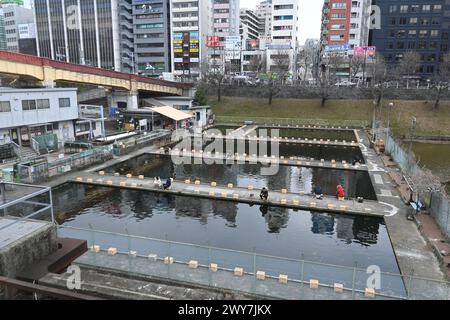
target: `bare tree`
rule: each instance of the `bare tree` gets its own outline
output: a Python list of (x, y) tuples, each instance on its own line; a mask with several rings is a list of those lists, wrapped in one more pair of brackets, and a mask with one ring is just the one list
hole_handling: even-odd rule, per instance
[(439, 66), (439, 68), (435, 74), (432, 88), (436, 91), (436, 96), (434, 106), (436, 110), (439, 106), (442, 95), (445, 90), (449, 89), (450, 85), (450, 53), (448, 53), (443, 56), (442, 61)]
[(358, 56), (354, 56), (349, 59), (350, 68), (350, 81), (356, 77), (361, 70), (363, 70), (364, 67), (365, 69), (365, 61), (364, 57)]
[(203, 81), (206, 81), (206, 83), (216, 86), (217, 90), (217, 97), (218, 101), (221, 101), (222, 95), (222, 86), (225, 79), (225, 76), (223, 68), (217, 61), (216, 59), (212, 59), (212, 60), (202, 63), (202, 75)]
[(303, 75), (301, 78), (302, 81), (305, 82), (308, 74), (309, 68), (312, 65), (313, 61), (313, 57), (310, 52), (309, 52), (305, 49), (304, 49), (299, 52), (297, 57), (299, 66), (303, 69)]
[(278, 50), (273, 54), (271, 54), (271, 60), (273, 61), (273, 65), (270, 71), (273, 72), (277, 73), (282, 83), (284, 83), (286, 79), (290, 69), (291, 64), (290, 57), (290, 52), (286, 50)]
[(252, 71), (254, 71), (258, 73), (266, 71), (265, 70), (266, 65), (264, 57), (260, 55), (254, 55), (250, 58), (249, 63), (249, 65)]
[(267, 82), (268, 100), (268, 104), (271, 105), (273, 101), (273, 98), (280, 92), (280, 88), (277, 86), (277, 82), (279, 79), (279, 77), (277, 73), (272, 72), (268, 72), (267, 75), (268, 79)]
[(409, 84), (410, 78), (416, 74), (420, 65), (421, 59), (421, 57), (419, 53), (413, 51), (409, 51), (404, 54), (395, 71), (395, 75), (400, 79), (398, 80), (403, 80), (405, 76), (406, 78), (407, 84), (407, 88), (409, 88)]
[(372, 91), (374, 99), (376, 102), (376, 107), (380, 108), (384, 93), (385, 85), (389, 78), (388, 67), (384, 58), (381, 54), (378, 54), (372, 66), (372, 79), (371, 83), (372, 85)]

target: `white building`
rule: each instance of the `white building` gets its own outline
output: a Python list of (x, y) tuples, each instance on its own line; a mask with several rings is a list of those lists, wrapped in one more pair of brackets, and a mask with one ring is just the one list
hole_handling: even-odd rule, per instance
[(269, 0), (267, 1), (263, 1), (258, 5), (257, 6), (255, 12), (256, 15), (259, 20), (259, 32), (260, 36), (270, 36), (271, 32), (272, 22), (272, 8), (271, 1)]
[(231, 70), (234, 66), (239, 65), (241, 45), (240, 36), (240, 0), (212, 0), (212, 28), (209, 35), (216, 39), (214, 46), (208, 48), (208, 61), (211, 65), (211, 67), (225, 71), (225, 67), (226, 65), (230, 66), (229, 71), (239, 72), (239, 70)]
[(3, 8), (4, 24), (6, 39), (6, 51), (19, 52), (19, 43), (20, 35), (19, 31), (25, 27), (25, 24), (29, 28), (33, 28), (28, 25), (34, 25), (34, 21), (33, 10), (16, 5), (8, 5)]
[(75, 131), (74, 120), (78, 119), (79, 113), (77, 102), (77, 88), (39, 89), (26, 89), (0, 88), (0, 144), (4, 144), (12, 142), (25, 147), (32, 146), (32, 137), (51, 133), (57, 136), (59, 142), (71, 141), (75, 140)]
[(298, 32), (299, 0), (272, 0), (271, 19), (270, 41), (267, 47), (267, 51), (266, 55), (267, 59), (267, 71), (276, 72), (283, 75), (283, 77), (293, 76), (296, 71), (295, 70), (296, 51), (298, 46)]
[(369, 36), (370, 15), (371, 11), (371, 0), (352, 0), (351, 3), (350, 28), (349, 33), (349, 44), (352, 49), (355, 47), (368, 46)]
[(272, 44), (271, 42), (272, 49), (292, 49), (295, 51), (298, 45), (298, 15), (299, 7), (298, 0), (272, 0), (272, 21), (271, 36)]
[(206, 41), (211, 31), (211, 25), (212, 21), (211, 14), (211, 0), (170, 0), (171, 42), (171, 52), (172, 70), (175, 76), (183, 79), (196, 78), (200, 77), (200, 64), (207, 59), (207, 52)]

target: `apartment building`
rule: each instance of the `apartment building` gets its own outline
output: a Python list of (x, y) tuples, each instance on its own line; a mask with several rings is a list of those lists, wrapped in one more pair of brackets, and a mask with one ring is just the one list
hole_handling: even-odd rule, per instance
[(170, 6), (171, 42), (171, 57), (172, 71), (175, 77), (183, 79), (194, 79), (200, 77), (201, 72), (201, 63), (207, 59), (207, 50), (206, 41), (212, 29), (211, 0), (170, 0)]
[[(3, 7), (3, 19), (4, 35), (6, 43), (6, 50), (14, 52), (21, 52), (20, 48), (20, 44), (21, 34), (24, 39), (30, 38), (30, 32), (33, 36), (34, 32), (34, 25), (33, 10), (14, 4), (10, 4)], [(29, 31), (26, 37), (24, 31), (25, 27)]]
[(322, 46), (348, 46), (350, 55), (355, 47), (362, 47), (368, 45), (371, 7), (371, 0), (325, 0), (323, 8), (322, 19)]
[(169, 40), (170, 36), (170, 12), (169, 14), (170, 5), (169, 0), (133, 0), (132, 4), (133, 8), (134, 56), (132, 57), (135, 61), (135, 73), (146, 76), (153, 77), (158, 77), (164, 72), (171, 72), (171, 44)]

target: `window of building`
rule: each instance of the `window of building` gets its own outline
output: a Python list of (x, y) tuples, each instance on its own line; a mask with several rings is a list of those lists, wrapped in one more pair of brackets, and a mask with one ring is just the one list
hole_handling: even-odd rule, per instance
[(400, 8), (400, 13), (407, 13), (408, 11), (409, 6), (407, 5), (401, 5)]
[(399, 25), (406, 25), (407, 23), (407, 18), (400, 18), (399, 21)]
[(398, 12), (397, 11), (397, 5), (391, 5), (389, 8), (389, 12), (392, 13)]
[(70, 107), (71, 105), (71, 103), (70, 98), (59, 98), (59, 107), (62, 108)]
[(411, 37), (416, 37), (417, 33), (417, 31), (415, 30), (409, 30), (408, 34), (410, 38)]
[(438, 4), (437, 4), (433, 6), (433, 11), (434, 11), (438, 12), (442, 10), (442, 5)]
[(0, 101), (0, 112), (11, 112), (11, 108), (10, 103), (9, 101)]
[(411, 12), (419, 12), (419, 10), (420, 6), (418, 5), (411, 5)]
[(419, 36), (420, 38), (424, 38), (428, 36), (428, 30), (420, 30), (419, 32)]
[(50, 107), (50, 103), (49, 99), (37, 99), (36, 102), (37, 109), (49, 109)]
[(439, 35), (439, 31), (437, 30), (431, 30), (430, 32), (430, 36), (433, 37), (438, 37)]
[(423, 5), (422, 8), (422, 12), (430, 12), (431, 10), (431, 5)]
[(417, 25), (418, 21), (418, 18), (417, 17), (414, 17), (410, 18), (410, 24), (413, 25)]
[(34, 100), (22, 100), (22, 109), (23, 111), (36, 110), (36, 101)]

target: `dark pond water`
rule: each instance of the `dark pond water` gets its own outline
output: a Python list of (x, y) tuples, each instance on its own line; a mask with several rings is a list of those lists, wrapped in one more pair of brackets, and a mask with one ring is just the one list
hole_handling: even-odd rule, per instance
[(188, 164), (174, 164), (169, 155), (151, 155), (147, 154), (129, 160), (111, 167), (106, 170), (111, 173), (117, 172), (123, 174), (143, 175), (147, 177), (154, 177), (159, 176), (164, 180), (168, 177), (175, 176), (177, 180), (198, 179), (206, 184), (215, 181), (221, 186), (232, 182), (235, 186), (246, 187), (252, 184), (257, 190), (265, 186), (272, 190), (280, 190), (285, 188), (293, 192), (302, 192), (311, 193), (315, 185), (320, 185), (325, 194), (334, 196), (337, 184), (343, 185), (348, 196), (353, 198), (359, 196), (376, 201), (376, 195), (369, 176), (367, 172), (362, 172), (316, 168), (308, 168), (289, 166), (279, 166), (277, 174), (263, 177), (260, 170), (264, 167), (260, 164)]
[[(285, 208), (253, 206), (247, 204), (136, 191), (72, 184), (67, 184), (53, 190), (54, 205), (58, 222), (67, 227), (89, 228), (120, 233), (128, 232), (133, 235), (243, 251), (296, 259), (302, 258), (312, 261), (351, 267), (365, 268), (370, 265), (378, 265), (383, 272), (398, 273), (398, 268), (385, 225), (382, 219), (358, 216), (328, 214), (315, 212), (297, 211)], [(305, 279), (315, 276), (324, 279), (344, 281), (349, 286), (352, 276), (351, 269), (340, 271), (330, 267), (309, 265), (305, 270)], [(258, 267), (267, 269), (276, 274), (284, 272), (292, 277), (299, 278), (299, 265), (285, 261), (281, 263), (267, 259), (258, 263)], [(135, 241), (132, 246), (142, 254), (147, 254), (153, 250), (164, 254), (156, 243)], [(183, 259), (194, 258), (198, 255), (195, 248), (188, 249), (175, 246), (170, 251), (177, 258)], [(386, 277), (382, 288), (399, 293), (404, 292), (403, 284), (397, 279)], [(249, 270), (251, 261), (247, 261), (237, 254), (226, 259), (222, 256), (221, 264), (229, 266), (238, 263)], [(113, 236), (106, 236), (95, 241), (102, 245), (117, 245), (125, 251), (126, 242), (122, 242)], [(366, 275), (360, 273), (358, 287), (364, 288)]]
[(294, 157), (313, 158), (318, 160), (322, 159), (330, 161), (333, 160), (340, 161), (344, 160), (350, 163), (357, 157), (362, 164), (364, 161), (361, 151), (359, 147), (344, 147), (338, 146), (316, 145), (302, 144), (281, 142), (283, 143), (277, 143), (278, 147), (274, 144), (270, 142), (260, 142), (244, 140), (228, 139), (205, 139), (202, 146), (201, 141), (196, 141), (186, 142), (179, 147), (180, 150), (184, 148), (189, 150), (193, 145), (195, 150), (201, 150), (208, 151), (212, 153), (218, 152), (223, 153), (233, 154), (237, 153), (241, 154), (245, 153), (249, 155), (256, 154), (260, 156), (274, 156)]
[(217, 125), (212, 127), (207, 130), (205, 130), (205, 133), (211, 132), (216, 133), (218, 133), (214, 131), (218, 130), (223, 135), (225, 135), (239, 128), (240, 126), (222, 125)]
[[(329, 130), (294, 128), (267, 128), (259, 127), (253, 133), (259, 136), (267, 136), (268, 133), (271, 136), (287, 137), (291, 138), (293, 137), (297, 139), (300, 138), (315, 139), (329, 139), (332, 141), (336, 140), (340, 141), (345, 140), (350, 142), (352, 141), (356, 141), (356, 138), (354, 132), (349, 130)], [(277, 132), (274, 130), (278, 130), (278, 134), (274, 134)], [(266, 130), (267, 132), (263, 131), (261, 130)]]

